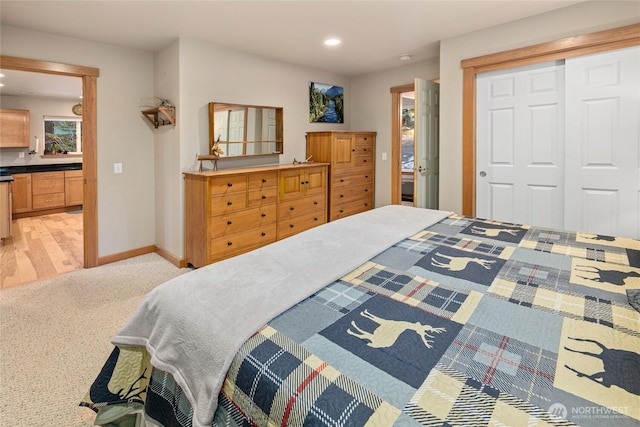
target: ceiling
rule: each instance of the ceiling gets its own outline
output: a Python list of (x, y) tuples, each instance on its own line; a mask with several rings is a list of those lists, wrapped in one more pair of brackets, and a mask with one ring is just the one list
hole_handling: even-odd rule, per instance
[[(257, 1), (235, 0), (168, 1), (164, 0), (118, 1), (28, 1), (2, 0), (0, 24), (152, 52), (160, 50), (180, 37), (191, 38), (309, 68), (324, 70), (346, 76), (360, 75), (438, 57), (440, 40), (568, 6), (581, 1), (532, 0), (468, 1), (395, 0), (385, 1), (359, 0), (354, 1), (320, 0)], [(341, 38), (342, 44), (331, 47), (324, 46), (323, 41), (330, 37)], [(412, 56), (406, 63), (399, 60), (404, 53)], [(6, 94), (7, 88), (1, 88), (1, 93)]]

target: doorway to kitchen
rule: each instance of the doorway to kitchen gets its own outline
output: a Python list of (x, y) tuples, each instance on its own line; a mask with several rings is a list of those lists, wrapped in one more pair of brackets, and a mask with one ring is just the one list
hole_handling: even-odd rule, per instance
[(77, 216), (82, 218), (82, 264), (84, 268), (98, 266), (97, 198), (97, 78), (99, 74), (99, 69), (95, 68), (21, 58), (0, 55), (0, 61), (3, 69), (26, 71), (37, 73), (50, 74), (78, 77), (82, 79), (82, 156), (83, 160), (82, 175), (82, 214)]

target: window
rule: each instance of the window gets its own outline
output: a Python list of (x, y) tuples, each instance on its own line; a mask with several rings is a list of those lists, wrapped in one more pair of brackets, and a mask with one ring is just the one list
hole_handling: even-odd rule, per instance
[(57, 153), (76, 154), (82, 153), (82, 119), (75, 117), (56, 117), (44, 116), (44, 123), (45, 147), (45, 154)]

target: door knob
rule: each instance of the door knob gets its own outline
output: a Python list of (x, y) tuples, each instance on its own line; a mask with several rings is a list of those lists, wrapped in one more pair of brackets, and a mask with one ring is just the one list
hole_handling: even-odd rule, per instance
[(487, 175), (485, 171), (480, 171), (479, 174), (481, 177), (485, 177)]

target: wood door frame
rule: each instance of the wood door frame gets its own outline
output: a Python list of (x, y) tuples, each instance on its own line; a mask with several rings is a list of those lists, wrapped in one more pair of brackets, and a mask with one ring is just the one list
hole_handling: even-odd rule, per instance
[(85, 268), (98, 266), (97, 191), (97, 79), (99, 75), (99, 69), (95, 68), (22, 58), (0, 55), (0, 63), (2, 68), (14, 70), (77, 77), (82, 78), (83, 108), (82, 120), (83, 126), (82, 139), (83, 157), (83, 243), (84, 249), (83, 264)]
[(392, 130), (391, 128), (392, 158), (392, 168), (391, 172), (392, 176), (392, 187), (391, 204), (402, 204), (402, 171), (401, 167), (402, 153), (401, 122), (402, 93), (415, 91), (415, 83), (404, 85), (390, 88), (392, 104), (391, 115)]
[(475, 175), (475, 151), (476, 145), (475, 124), (475, 84), (476, 74), (548, 61), (557, 60), (640, 45), (640, 23), (627, 26), (578, 36), (482, 56), (461, 60), (461, 66), (463, 73), (462, 134), (462, 215), (475, 216)]

